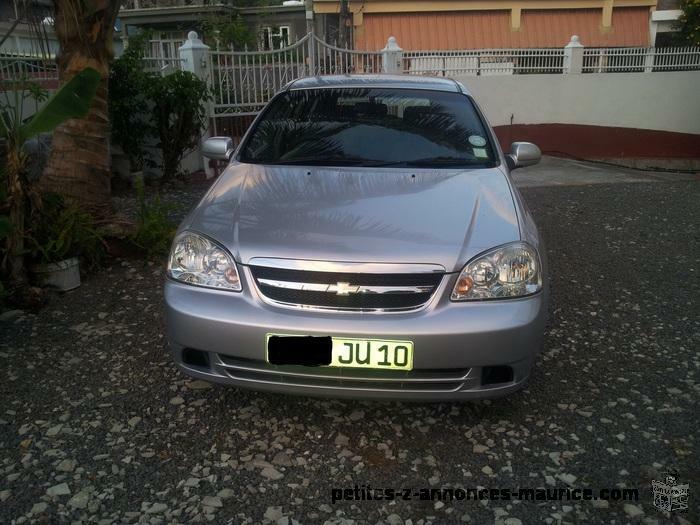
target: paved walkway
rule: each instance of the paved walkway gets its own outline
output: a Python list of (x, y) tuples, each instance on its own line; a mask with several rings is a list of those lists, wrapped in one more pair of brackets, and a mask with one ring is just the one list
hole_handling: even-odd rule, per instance
[(676, 173), (645, 171), (597, 163), (585, 162), (555, 157), (545, 156), (539, 164), (531, 167), (518, 169), (513, 172), (513, 177), (518, 187), (557, 186), (603, 184), (645, 182), (675, 182), (698, 180), (698, 174)]

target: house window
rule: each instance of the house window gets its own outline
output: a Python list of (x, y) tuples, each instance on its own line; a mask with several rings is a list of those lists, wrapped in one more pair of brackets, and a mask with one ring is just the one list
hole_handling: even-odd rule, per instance
[(277, 27), (263, 27), (260, 32), (260, 37), (259, 46), (260, 50), (270, 50), (283, 48), (289, 46), (290, 42), (290, 26), (279, 26)]
[(169, 31), (165, 32), (154, 32), (150, 41), (150, 47), (151, 49), (150, 56), (157, 58), (164, 58), (166, 59), (178, 57), (178, 50), (185, 40), (185, 36), (183, 32), (179, 31)]

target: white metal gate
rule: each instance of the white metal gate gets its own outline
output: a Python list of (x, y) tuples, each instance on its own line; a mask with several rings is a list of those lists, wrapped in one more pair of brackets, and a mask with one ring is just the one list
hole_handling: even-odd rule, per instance
[(240, 137), (257, 113), (285, 84), (300, 77), (317, 75), (363, 73), (380, 73), (382, 69), (382, 56), (380, 52), (358, 51), (340, 48), (324, 42), (312, 32), (291, 46), (271, 51), (240, 51), (216, 49), (211, 51), (210, 80), (213, 97), (212, 125), (214, 133)]

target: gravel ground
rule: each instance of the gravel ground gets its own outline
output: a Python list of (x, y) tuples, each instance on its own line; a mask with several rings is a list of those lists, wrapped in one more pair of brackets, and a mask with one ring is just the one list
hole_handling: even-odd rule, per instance
[[(168, 207), (168, 215), (177, 222), (183, 218), (189, 210), (194, 207), (209, 187), (211, 183), (207, 181), (194, 181), (188, 184), (179, 181), (172, 183), (164, 189), (158, 190), (148, 186), (145, 191), (146, 201), (151, 204), (156, 198)], [(136, 220), (138, 208), (135, 189), (127, 190), (122, 189), (117, 195), (113, 194), (112, 203), (116, 213), (132, 221)]]
[[(551, 324), (528, 390), (501, 400), (460, 404), (410, 404), (321, 400), (263, 394), (190, 381), (175, 369), (165, 351), (161, 300), (163, 272), (160, 266), (122, 262), (86, 279), (81, 289), (55, 298), (38, 315), (5, 313), (0, 335), (0, 523), (178, 523), (182, 522), (249, 523), (436, 523), (698, 523), (700, 500), (700, 463), (698, 459), (698, 419), (700, 318), (698, 314), (700, 194), (697, 182), (658, 182), (652, 183), (530, 188), (523, 190), (547, 242), (552, 276)], [(356, 483), (380, 487), (547, 487), (640, 488), (638, 502), (396, 501), (331, 501), (331, 487), (352, 488)], [(667, 515), (652, 507), (650, 479), (662, 479), (668, 469), (677, 469), (678, 481), (690, 484), (690, 513)]]

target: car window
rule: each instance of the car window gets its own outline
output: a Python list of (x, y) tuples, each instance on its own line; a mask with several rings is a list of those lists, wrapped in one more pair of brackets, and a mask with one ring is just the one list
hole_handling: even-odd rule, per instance
[(347, 88), (343, 89), (314, 89), (285, 92), (275, 98), (255, 125), (242, 149), (240, 160), (247, 163), (282, 164), (385, 166), (449, 167), (460, 166), (494, 166), (496, 157), (493, 147), (481, 120), (469, 98), (457, 93), (407, 89), (388, 89)]

